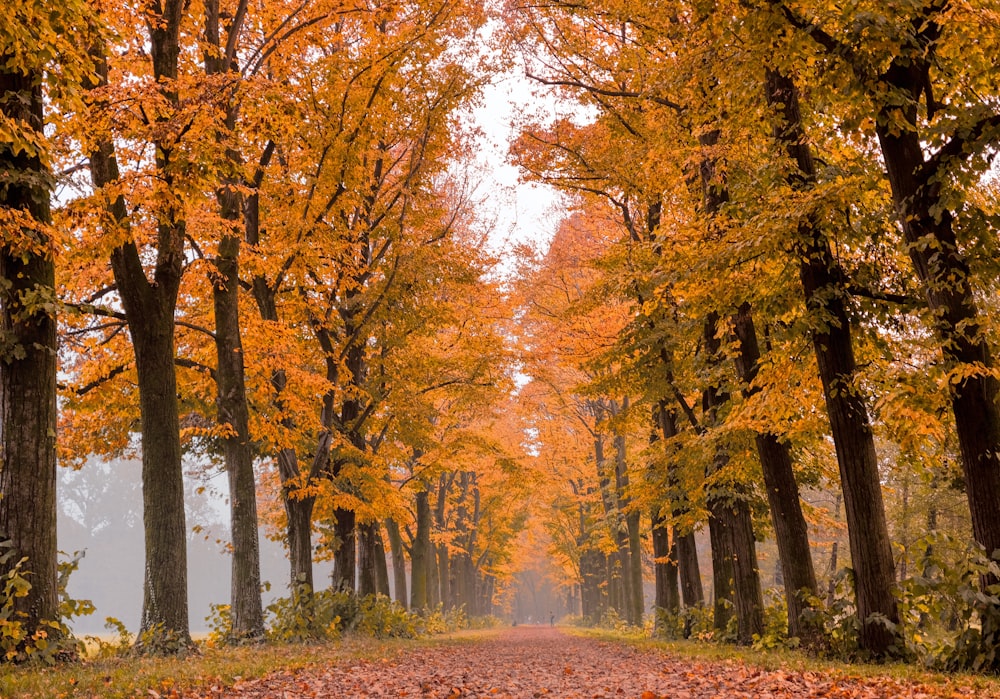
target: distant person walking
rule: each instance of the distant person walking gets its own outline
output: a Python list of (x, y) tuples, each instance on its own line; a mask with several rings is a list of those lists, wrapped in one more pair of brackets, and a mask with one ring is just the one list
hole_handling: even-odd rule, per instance
[(550, 626), (554, 627), (554, 623), (555, 619), (554, 613), (550, 612)]

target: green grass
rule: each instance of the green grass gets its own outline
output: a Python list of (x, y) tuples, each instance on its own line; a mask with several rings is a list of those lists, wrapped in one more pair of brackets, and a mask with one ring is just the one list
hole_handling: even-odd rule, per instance
[(0, 695), (3, 699), (84, 698), (121, 699), (141, 696), (150, 697), (150, 689), (167, 698), (174, 690), (195, 689), (208, 690), (214, 687), (231, 687), (237, 680), (257, 678), (281, 670), (291, 670), (363, 659), (389, 659), (414, 648), (436, 645), (473, 642), (497, 631), (478, 631), (457, 633), (417, 640), (392, 639), (383, 641), (350, 636), (336, 642), (308, 645), (286, 644), (214, 648), (202, 646), (197, 653), (182, 657), (96, 659), (48, 667), (31, 666), (11, 667), (0, 666)]
[(625, 644), (639, 649), (663, 651), (671, 655), (697, 661), (712, 662), (734, 661), (765, 670), (778, 670), (820, 673), (831, 677), (868, 679), (887, 678), (909, 683), (929, 685), (944, 693), (968, 698), (1000, 697), (1000, 677), (969, 673), (948, 674), (929, 671), (915, 664), (897, 663), (874, 664), (868, 663), (849, 663), (815, 656), (799, 650), (774, 649), (760, 650), (732, 645), (696, 641), (652, 639), (642, 632), (618, 631), (577, 627), (569, 628), (564, 627), (565, 631), (582, 637)]

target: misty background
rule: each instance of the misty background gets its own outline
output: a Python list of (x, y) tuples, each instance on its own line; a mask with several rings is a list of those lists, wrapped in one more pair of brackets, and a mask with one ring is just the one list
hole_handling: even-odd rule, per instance
[[(58, 468), (58, 541), (63, 560), (79, 551), (85, 552), (78, 568), (69, 578), (68, 593), (73, 599), (90, 599), (97, 609), (94, 614), (74, 619), (70, 625), (76, 634), (106, 634), (105, 618), (115, 617), (134, 633), (139, 627), (142, 602), (144, 554), (142, 511), (141, 461), (136, 459), (90, 460), (80, 469)], [(188, 532), (188, 593), (191, 630), (195, 633), (207, 631), (211, 604), (228, 604), (230, 597), (230, 577), (228, 484), (224, 471), (210, 466), (185, 464), (190, 467), (185, 476), (185, 498)], [(269, 540), (264, 527), (260, 529), (261, 579), (271, 587), (264, 591), (264, 605), (288, 594), (289, 568), (283, 542)], [(332, 564), (319, 561), (314, 569), (318, 588), (328, 581)]]

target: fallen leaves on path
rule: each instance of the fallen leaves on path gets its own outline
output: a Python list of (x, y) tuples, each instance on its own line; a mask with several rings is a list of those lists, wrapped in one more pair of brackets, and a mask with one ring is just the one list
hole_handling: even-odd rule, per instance
[(846, 699), (934, 698), (949, 697), (970, 699), (969, 694), (942, 688), (907, 683), (887, 678), (851, 679), (830, 677), (821, 673), (756, 669), (737, 662), (695, 662), (651, 651), (640, 651), (621, 645), (568, 636), (548, 627), (517, 627), (495, 638), (480, 642), (420, 649), (393, 661), (359, 661), (341, 666), (275, 674), (259, 680), (241, 682), (229, 690), (189, 696), (241, 699), (319, 699), (411, 697), (418, 699), (526, 698), (635, 699), (788, 699), (815, 698)]

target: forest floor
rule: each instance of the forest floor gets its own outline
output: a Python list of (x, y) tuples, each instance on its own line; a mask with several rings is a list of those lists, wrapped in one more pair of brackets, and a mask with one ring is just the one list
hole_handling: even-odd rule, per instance
[(341, 699), (353, 697), (481, 698), (619, 698), (653, 699), (766, 698), (830, 698), (845, 699), (951, 697), (967, 699), (999, 695), (983, 689), (962, 686), (960, 679), (931, 682), (882, 676), (853, 677), (815, 670), (760, 669), (743, 660), (698, 660), (626, 644), (568, 634), (555, 627), (521, 626), (474, 641), (415, 648), (390, 658), (356, 660), (340, 664), (276, 673), (261, 679), (242, 681), (227, 689), (215, 689), (207, 693), (182, 693), (184, 697), (251, 699)]

